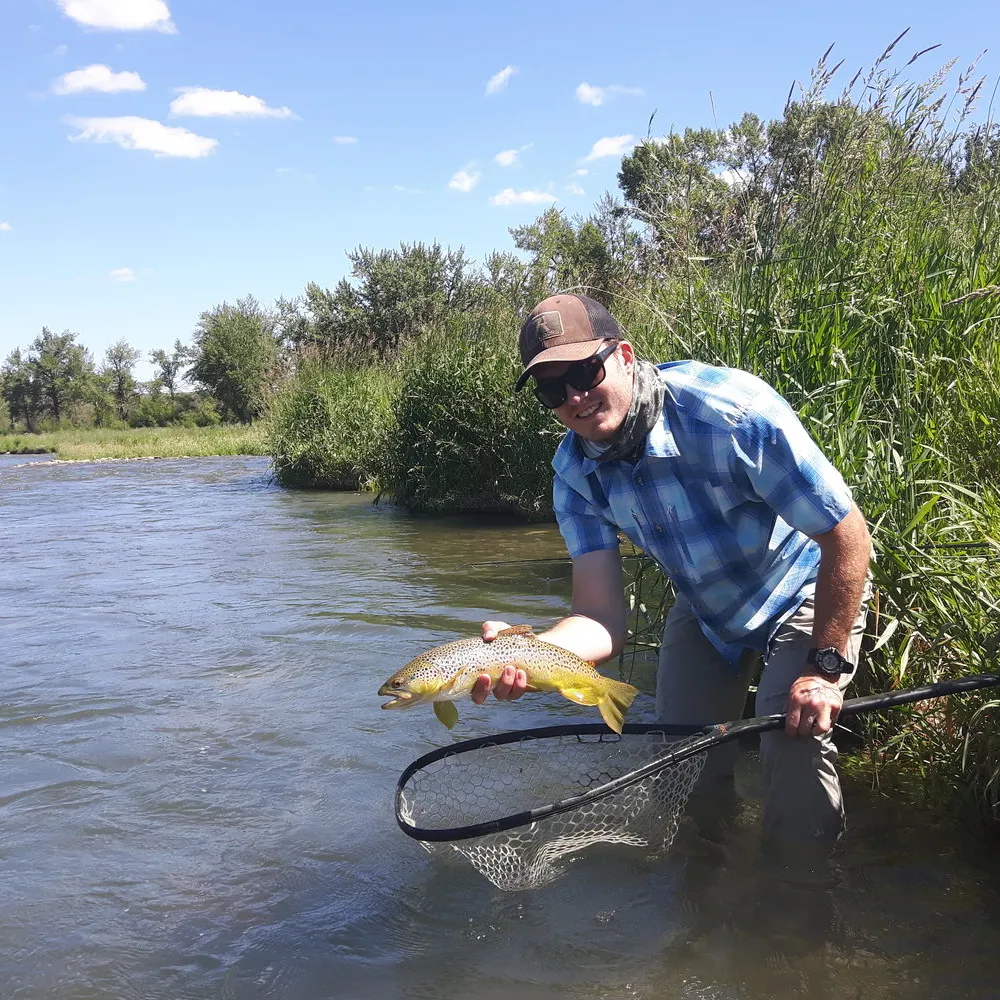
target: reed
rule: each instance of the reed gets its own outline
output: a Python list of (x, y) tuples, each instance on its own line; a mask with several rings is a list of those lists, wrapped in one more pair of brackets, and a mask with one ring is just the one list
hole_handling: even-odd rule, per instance
[(380, 364), (360, 367), (355, 363), (311, 360), (301, 366), (296, 378), (283, 388), (269, 406), (267, 449), (272, 458), (275, 477), (284, 486), (357, 490), (380, 490), (386, 474), (386, 451), (395, 437), (394, 407), (400, 391), (400, 376), (395, 366)]
[[(644, 217), (659, 239), (673, 234), (668, 267), (635, 273), (628, 284), (599, 290), (644, 358), (656, 361), (689, 358), (752, 370), (783, 393), (850, 485), (873, 530), (878, 598), (867, 662), (854, 687), (863, 694), (1000, 666), (1000, 494), (996, 488), (1000, 446), (1000, 139), (993, 125), (972, 122), (979, 86), (971, 72), (954, 75), (949, 67), (916, 84), (891, 69), (888, 49), (871, 71), (831, 98), (835, 72), (821, 60), (810, 87), (768, 134), (771, 156), (727, 204), (724, 232), (737, 234), (710, 253), (681, 252), (699, 237), (698, 206), (671, 196), (662, 219)], [(549, 461), (562, 428), (530, 399), (509, 392), (518, 370), (514, 343), (520, 316), (502, 309), (454, 315), (407, 347), (400, 360), (392, 421), (377, 422), (367, 447), (385, 457), (377, 483), (414, 511), (502, 511), (533, 519), (551, 516)], [(948, 704), (865, 717), (865, 772), (877, 782), (1000, 821), (1000, 738), (995, 734), (996, 700), (972, 695)], [(631, 593), (639, 642), (653, 642), (670, 589), (641, 566)], [(303, 481), (314, 481), (327, 447), (303, 444)], [(325, 433), (337, 420), (302, 406), (305, 420)], [(338, 388), (340, 412), (350, 388)]]
[(539, 407), (529, 392), (514, 394), (511, 390), (519, 372), (514, 343), (515, 317), (492, 314), (455, 320), (447, 328), (418, 340), (404, 355), (401, 366), (402, 383), (396, 411), (397, 431), (387, 450), (389, 465), (385, 486), (397, 501), (415, 512), (461, 512), (516, 513), (528, 519), (551, 518), (551, 457), (562, 430), (553, 416)]

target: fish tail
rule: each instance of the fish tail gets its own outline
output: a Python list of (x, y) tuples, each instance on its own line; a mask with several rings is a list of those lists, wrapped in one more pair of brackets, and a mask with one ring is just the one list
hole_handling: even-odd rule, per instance
[(638, 693), (638, 689), (627, 683), (607, 678), (606, 683), (606, 690), (604, 695), (598, 703), (598, 707), (605, 722), (611, 729), (620, 734), (624, 723), (624, 714), (629, 708)]

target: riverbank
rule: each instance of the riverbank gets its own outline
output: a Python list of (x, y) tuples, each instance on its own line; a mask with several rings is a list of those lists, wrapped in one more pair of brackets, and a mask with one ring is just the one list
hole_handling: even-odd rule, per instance
[(120, 429), (78, 428), (35, 434), (0, 434), (0, 454), (52, 454), (55, 459), (81, 461), (107, 459), (203, 457), (225, 455), (264, 455), (268, 453), (261, 424), (245, 425), (234, 424), (203, 427), (124, 428)]

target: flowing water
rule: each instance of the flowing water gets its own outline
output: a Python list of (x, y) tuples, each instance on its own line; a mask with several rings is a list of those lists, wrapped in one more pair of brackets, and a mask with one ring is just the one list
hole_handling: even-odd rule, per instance
[[(665, 859), (623, 849), (595, 850), (547, 888), (503, 894), (458, 860), (431, 857), (396, 828), (391, 803), (397, 775), (413, 758), (452, 739), (597, 715), (554, 696), (532, 696), (516, 704), (461, 705), (459, 723), (450, 735), (427, 708), (382, 713), (375, 690), (392, 671), (425, 647), (475, 632), (484, 617), (545, 624), (565, 611), (570, 577), (553, 527), (413, 518), (364, 496), (278, 490), (260, 458), (58, 464), (6, 456), (0, 462), (0, 992), (2, 1000), (126, 1000), (130, 998), (618, 998), (995, 998), (1000, 996), (1000, 864), (990, 849), (953, 829), (935, 830), (859, 788), (848, 789), (851, 826), (829, 882), (800, 888), (773, 877), (757, 856), (752, 753), (742, 761), (743, 813), (712, 840), (687, 829)], [(644, 695), (629, 718), (648, 719), (653, 699)]]

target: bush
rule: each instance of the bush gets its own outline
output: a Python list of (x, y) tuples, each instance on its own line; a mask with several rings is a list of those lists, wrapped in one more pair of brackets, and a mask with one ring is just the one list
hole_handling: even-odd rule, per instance
[(297, 375), (272, 401), (268, 416), (268, 450), (272, 457), (277, 482), (286, 486), (355, 490), (360, 489), (376, 490), (380, 487), (393, 426), (393, 404), (398, 391), (398, 377), (391, 368), (382, 366), (362, 368), (311, 360), (302, 365)]
[(391, 441), (386, 488), (399, 503), (416, 512), (482, 512), (513, 513), (533, 519), (551, 518), (551, 459), (563, 429), (551, 414), (541, 409), (528, 391), (515, 395), (511, 389), (520, 371), (514, 337), (517, 320), (471, 316), (412, 345), (403, 357), (402, 382), (396, 414), (397, 430)]

